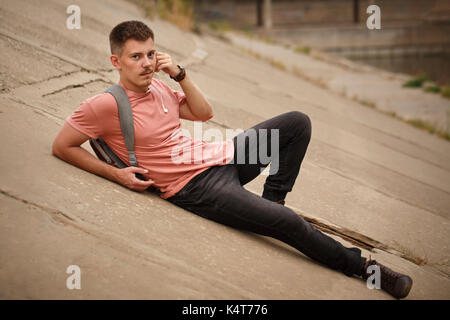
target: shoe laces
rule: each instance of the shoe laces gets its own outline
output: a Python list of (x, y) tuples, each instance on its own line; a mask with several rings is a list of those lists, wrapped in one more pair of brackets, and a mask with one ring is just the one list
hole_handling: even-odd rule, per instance
[(383, 287), (383, 283), (384, 284), (386, 288), (390, 288), (394, 289), (396, 281), (397, 281), (400, 276), (400, 274), (383, 265), (379, 264), (378, 264), (380, 268), (381, 274), (381, 283)]
[(395, 286), (396, 282), (400, 275), (400, 274), (381, 264), (376, 261), (371, 259), (371, 256), (369, 256), (369, 260), (367, 264), (366, 272), (365, 276), (366, 280), (369, 276), (367, 273), (367, 268), (372, 265), (377, 265), (380, 269), (381, 284), (384, 290), (385, 289), (393, 289)]

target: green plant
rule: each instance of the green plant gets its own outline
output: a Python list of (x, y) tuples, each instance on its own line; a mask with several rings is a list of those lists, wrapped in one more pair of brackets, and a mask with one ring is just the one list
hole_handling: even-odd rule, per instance
[(438, 93), (442, 90), (441, 89), (438, 85), (434, 85), (426, 87), (424, 89), (425, 92)]
[(424, 75), (419, 75), (414, 78), (410, 80), (403, 84), (403, 87), (411, 88), (422, 87), (422, 86), (424, 82), (430, 80)]

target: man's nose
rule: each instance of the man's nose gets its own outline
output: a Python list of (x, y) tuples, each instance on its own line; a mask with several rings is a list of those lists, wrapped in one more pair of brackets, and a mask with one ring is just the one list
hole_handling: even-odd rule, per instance
[(145, 56), (143, 62), (143, 67), (147, 67), (151, 65), (153, 61), (153, 59), (148, 57), (149, 56)]

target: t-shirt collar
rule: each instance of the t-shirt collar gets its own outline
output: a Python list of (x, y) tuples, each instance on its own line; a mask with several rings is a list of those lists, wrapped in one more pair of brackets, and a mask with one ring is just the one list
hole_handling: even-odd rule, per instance
[(118, 84), (125, 90), (125, 91), (130, 99), (135, 98), (140, 98), (145, 96), (149, 94), (150, 92), (151, 84), (148, 86), (148, 90), (145, 92), (137, 92), (126, 88), (120, 80)]

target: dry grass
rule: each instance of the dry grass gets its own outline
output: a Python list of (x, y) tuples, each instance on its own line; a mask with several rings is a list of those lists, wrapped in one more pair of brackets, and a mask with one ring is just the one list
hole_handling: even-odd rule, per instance
[(193, 30), (195, 26), (194, 11), (193, 0), (167, 0), (163, 1), (157, 1), (157, 10), (158, 14), (161, 18), (173, 23), (179, 27), (184, 30)]
[(440, 137), (449, 141), (450, 141), (450, 135), (449, 133), (436, 130), (436, 128), (431, 125), (420, 120), (408, 120), (407, 122), (412, 125), (423, 130), (427, 131), (432, 134), (434, 134)]
[(262, 56), (258, 53), (250, 49), (241, 48), (243, 51), (252, 56), (260, 60), (266, 61), (267, 62), (273, 66), (281, 70), (286, 71), (287, 69), (287, 67), (280, 61), (273, 58), (266, 58)]
[(420, 256), (412, 251), (412, 250), (402, 245), (396, 241), (394, 239), (393, 244), (393, 245), (399, 253), (401, 257), (416, 264), (417, 265), (421, 266), (429, 264), (429, 260), (425, 252), (424, 253), (424, 254)]
[(294, 50), (297, 54), (298, 53), (309, 55), (311, 50), (310, 47), (306, 46), (306, 47), (301, 46), (297, 46)]
[(176, 25), (182, 29), (191, 31), (195, 29), (196, 25), (194, 17), (194, 6), (192, 0), (166, 0), (162, 1), (148, 0), (128, 0), (134, 3), (141, 7), (145, 12), (146, 16), (152, 19), (158, 16), (162, 19), (166, 20)]

